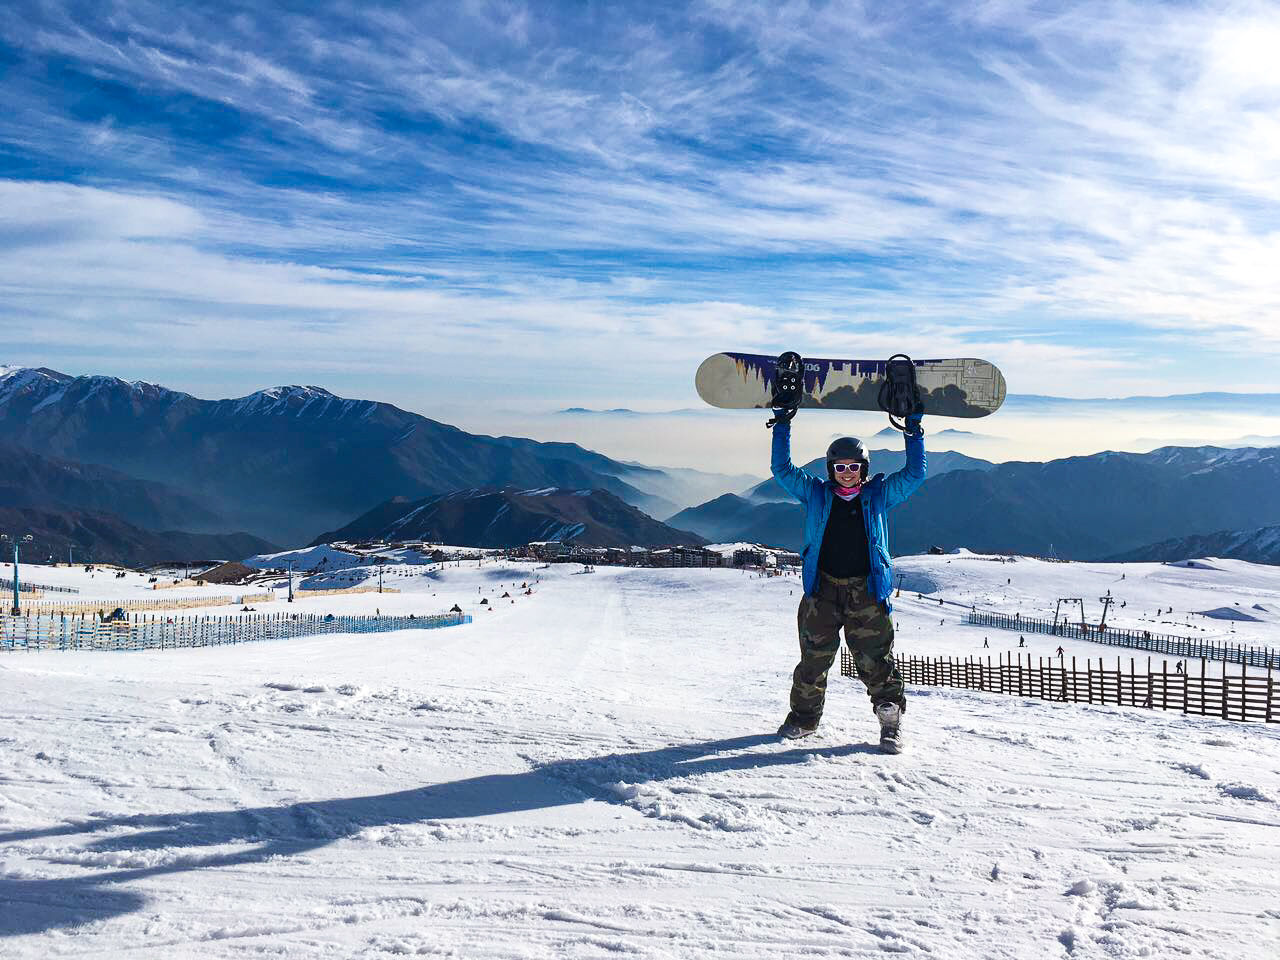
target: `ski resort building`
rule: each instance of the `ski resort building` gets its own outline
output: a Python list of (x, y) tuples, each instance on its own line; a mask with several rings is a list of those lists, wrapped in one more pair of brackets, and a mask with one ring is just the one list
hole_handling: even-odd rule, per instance
[(716, 552), (698, 547), (677, 546), (650, 551), (649, 556), (649, 565), (655, 567), (683, 568), (694, 567), (718, 567), (723, 565), (722, 555)]

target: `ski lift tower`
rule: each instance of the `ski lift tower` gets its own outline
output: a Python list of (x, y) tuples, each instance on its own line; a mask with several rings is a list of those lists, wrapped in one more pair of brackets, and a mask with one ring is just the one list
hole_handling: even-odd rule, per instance
[(1098, 599), (1102, 603), (1103, 609), (1099, 630), (1105, 630), (1106, 626), (1106, 619), (1108, 611), (1115, 601), (1111, 594), (1110, 589), (1105, 596)]
[[(1059, 616), (1063, 604), (1075, 604), (1079, 606), (1080, 612), (1080, 623), (1083, 632), (1087, 632), (1087, 628), (1082, 598), (1058, 598), (1056, 610), (1055, 608), (1054, 631), (1055, 635), (1059, 628)], [(1065, 616), (1062, 620), (1062, 625), (1065, 626), (1066, 622)]]
[(12, 542), (13, 550), (13, 575), (12, 579), (13, 591), (13, 598), (11, 614), (15, 617), (21, 616), (19, 589), (19, 548), (21, 543), (30, 543), (34, 540), (31, 534), (21, 535), (0, 534), (0, 540), (8, 540)]

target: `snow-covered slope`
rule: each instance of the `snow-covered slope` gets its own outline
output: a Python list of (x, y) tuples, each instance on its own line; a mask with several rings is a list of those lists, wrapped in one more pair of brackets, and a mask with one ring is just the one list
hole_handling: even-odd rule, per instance
[[(1280, 568), (1217, 558), (1166, 563), (1061, 563), (1034, 559), (979, 555), (963, 551), (953, 555), (904, 557), (894, 562), (903, 594), (897, 601), (900, 610), (934, 610), (941, 598), (947, 608), (960, 611), (970, 607), (1051, 620), (1059, 611), (1058, 598), (1083, 598), (1087, 622), (1097, 624), (1103, 613), (1103, 597), (1109, 594), (1114, 601), (1107, 615), (1107, 624), (1116, 627), (1280, 649), (1280, 635), (1273, 610), (1280, 610)], [(1248, 611), (1260, 623), (1226, 622), (1225, 610)], [(1034, 652), (1044, 653), (1043, 647), (1056, 648), (1056, 638), (1043, 637), (1032, 640)], [(1063, 606), (1060, 615), (1078, 620), (1080, 607)], [(1116, 648), (1107, 648), (1108, 656), (1115, 656)]]
[(291, 563), (295, 572), (301, 573), (321, 569), (339, 569), (359, 564), (363, 558), (355, 552), (342, 550), (326, 544), (311, 547), (268, 554), (262, 554), (247, 558), (242, 562), (247, 566), (259, 569), (287, 569)]
[[(52, 591), (43, 597), (46, 601), (62, 599), (80, 601), (140, 600), (157, 601), (174, 600), (194, 597), (227, 596), (244, 592), (243, 588), (211, 584), (201, 587), (185, 582), (186, 574), (198, 572), (198, 568), (171, 568), (162, 575), (151, 574), (109, 566), (60, 566), (37, 565), (23, 562), (19, 569), (20, 582), (38, 586), (52, 586), (73, 592)], [(0, 578), (12, 582), (13, 564), (0, 562)]]
[[(447, 630), (124, 655), (47, 653), (0, 660), (0, 697), (8, 705), (0, 773), (0, 928), (6, 957), (92, 956), (187, 957), (868, 957), (892, 954), (945, 957), (1269, 957), (1280, 919), (1280, 730), (1136, 710), (1052, 704), (956, 691), (913, 689), (906, 720), (911, 752), (886, 758), (872, 748), (873, 720), (859, 683), (834, 677), (820, 738), (780, 744), (770, 734), (783, 715), (795, 648), (796, 579), (722, 570), (539, 569), (490, 563), (421, 572), (403, 594), (332, 597), (336, 609), (395, 602), (398, 610), (460, 602), (476, 622)], [(1119, 584), (1141, 605), (1167, 596), (1180, 609), (1277, 596), (1277, 571), (1243, 564), (1225, 568), (1032, 564), (959, 556), (904, 559), (901, 570), (941, 596), (1029, 606), (1065, 590), (1088, 596)], [(972, 653), (983, 631), (960, 625), (961, 608), (902, 595), (896, 616), (903, 651)]]

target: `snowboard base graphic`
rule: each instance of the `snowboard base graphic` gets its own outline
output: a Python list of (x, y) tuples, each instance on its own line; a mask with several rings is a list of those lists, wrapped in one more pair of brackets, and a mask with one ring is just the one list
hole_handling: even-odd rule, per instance
[[(996, 411), (1004, 401), (1006, 390), (1005, 378), (994, 364), (978, 359), (912, 360), (925, 415), (965, 418), (984, 417)], [(727, 409), (770, 409), (773, 400), (777, 357), (743, 353), (717, 353), (703, 361), (696, 374), (695, 385), (700, 397), (709, 405)], [(886, 360), (803, 359), (803, 389), (802, 408), (879, 411), (878, 396), (886, 375)]]

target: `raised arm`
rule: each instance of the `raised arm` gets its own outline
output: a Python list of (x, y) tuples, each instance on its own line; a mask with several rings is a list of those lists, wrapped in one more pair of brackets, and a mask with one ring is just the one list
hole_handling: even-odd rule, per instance
[(798, 501), (807, 504), (812, 498), (816, 487), (821, 485), (821, 481), (806, 471), (793, 464), (790, 453), (790, 421), (779, 421), (773, 428), (771, 470), (774, 477), (781, 486)]
[(904, 434), (906, 457), (904, 467), (887, 477), (885, 482), (886, 500), (886, 507), (890, 508), (904, 501), (922, 485), (927, 475), (927, 461), (920, 415), (915, 413), (906, 419), (909, 431)]

